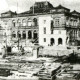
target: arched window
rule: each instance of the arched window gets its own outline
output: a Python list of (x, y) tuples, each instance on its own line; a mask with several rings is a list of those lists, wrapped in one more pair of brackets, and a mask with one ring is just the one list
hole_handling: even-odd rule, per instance
[(51, 34), (53, 34), (53, 27), (54, 23), (52, 19), (51, 21)]
[(38, 38), (38, 35), (36, 29), (33, 33), (33, 38), (36, 39)]
[(28, 22), (28, 26), (32, 26), (32, 21), (29, 17)]
[(14, 30), (12, 33), (12, 38), (16, 38), (16, 34)]
[(62, 38), (59, 38), (58, 41), (58, 45), (61, 45), (62, 43)]
[(15, 20), (12, 21), (12, 22), (12, 23), (15, 28), (16, 24)]
[(22, 21), (22, 25), (25, 26), (26, 26), (26, 20), (24, 18)]
[(53, 20), (51, 20), (51, 29), (53, 29), (53, 24), (54, 24)]
[(19, 39), (20, 37), (21, 39), (21, 34), (19, 30), (17, 33)]
[(21, 26), (21, 20), (19, 18), (17, 21), (17, 25), (20, 26)]
[(33, 19), (34, 25), (35, 26), (37, 26), (37, 19), (35, 18)]
[(28, 31), (28, 39), (31, 39), (32, 37), (32, 32), (30, 31)]
[(26, 32), (24, 30), (22, 34), (24, 40), (25, 38), (26, 40)]
[(51, 37), (50, 42), (50, 44), (53, 46), (55, 42), (53, 37), (52, 39)]
[(78, 36), (79, 34), (79, 38), (80, 36), (80, 28), (78, 33), (79, 33)]

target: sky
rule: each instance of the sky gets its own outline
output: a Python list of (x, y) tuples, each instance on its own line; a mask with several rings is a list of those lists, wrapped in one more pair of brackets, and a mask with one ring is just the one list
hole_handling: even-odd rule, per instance
[[(19, 13), (24, 12), (29, 10), (32, 5), (36, 2), (44, 1), (48, 1), (55, 7), (59, 5), (59, 4), (63, 5), (63, 6), (68, 8), (72, 10), (71, 11), (75, 10), (79, 12), (80, 12), (80, 0), (0, 0), (0, 13), (5, 12), (10, 10), (14, 12), (17, 11)], [(18, 4), (18, 8), (17, 6)]]

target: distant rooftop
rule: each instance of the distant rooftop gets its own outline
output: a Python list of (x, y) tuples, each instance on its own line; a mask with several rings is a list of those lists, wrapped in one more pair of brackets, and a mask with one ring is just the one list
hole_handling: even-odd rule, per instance
[(1, 17), (14, 17), (12, 16), (16, 15), (18, 14), (15, 12), (13, 12), (9, 10), (9, 11), (2, 13), (1, 12)]
[(48, 14), (51, 13), (49, 14), (53, 13), (51, 14), (55, 13), (53, 14), (58, 13), (64, 13), (71, 16), (71, 15), (74, 16), (79, 16), (80, 14), (80, 13), (74, 10), (73, 12), (70, 12), (70, 9), (67, 8), (61, 5), (60, 5), (56, 7), (53, 6), (50, 2), (46, 1), (41, 1), (43, 2), (35, 2), (33, 6), (31, 6), (29, 11), (26, 11), (22, 13), (17, 14), (16, 12), (8, 11), (1, 14), (1, 17), (5, 17), (3, 18), (10, 17), (16, 17), (16, 15), (19, 16), (30, 16), (28, 15), (32, 16), (38, 14), (45, 14), (46, 13)]
[(58, 6), (54, 8), (57, 9), (65, 9), (70, 11), (71, 10), (61, 5)]
[(73, 15), (80, 16), (80, 13), (75, 10), (70, 13)]

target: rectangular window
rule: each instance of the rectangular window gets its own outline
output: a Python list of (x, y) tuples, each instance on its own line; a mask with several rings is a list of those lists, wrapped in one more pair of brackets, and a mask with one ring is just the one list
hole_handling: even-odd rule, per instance
[(46, 34), (46, 27), (44, 27), (44, 34)]
[(27, 23), (23, 22), (23, 26), (26, 26), (26, 24)]
[(14, 28), (15, 26), (15, 21), (13, 24)]
[(15, 38), (16, 36), (16, 34), (12, 34), (12, 37)]
[(59, 19), (56, 19), (55, 22), (56, 27), (59, 27), (60, 23)]
[(21, 22), (19, 22), (17, 23), (19, 27), (21, 26)]
[(61, 31), (57, 32), (60, 34), (61, 34)]
[(44, 25), (46, 22), (46, 20), (44, 20)]
[(28, 26), (32, 26), (32, 22), (30, 20), (28, 23)]
[(53, 34), (53, 30), (51, 30), (51, 34)]
[(44, 42), (46, 42), (46, 38), (44, 38)]

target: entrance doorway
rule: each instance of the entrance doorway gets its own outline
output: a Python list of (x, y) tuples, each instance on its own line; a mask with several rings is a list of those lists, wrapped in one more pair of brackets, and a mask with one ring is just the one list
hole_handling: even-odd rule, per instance
[(30, 31), (28, 31), (28, 39), (31, 39), (32, 37), (32, 32)]
[(33, 36), (33, 39), (37, 39), (38, 35), (36, 31), (34, 31), (33, 34), (34, 38)]
[(7, 52), (11, 52), (12, 51), (11, 47), (7, 47)]
[(26, 33), (27, 32), (23, 31), (23, 39), (26, 39)]
[(20, 37), (21, 39), (21, 34), (19, 30), (17, 34), (19, 39)]
[(59, 38), (58, 41), (58, 45), (62, 45), (62, 38)]
[(50, 42), (51, 40), (50, 44), (51, 42), (51, 46), (55, 45), (54, 44), (54, 38), (51, 38)]

